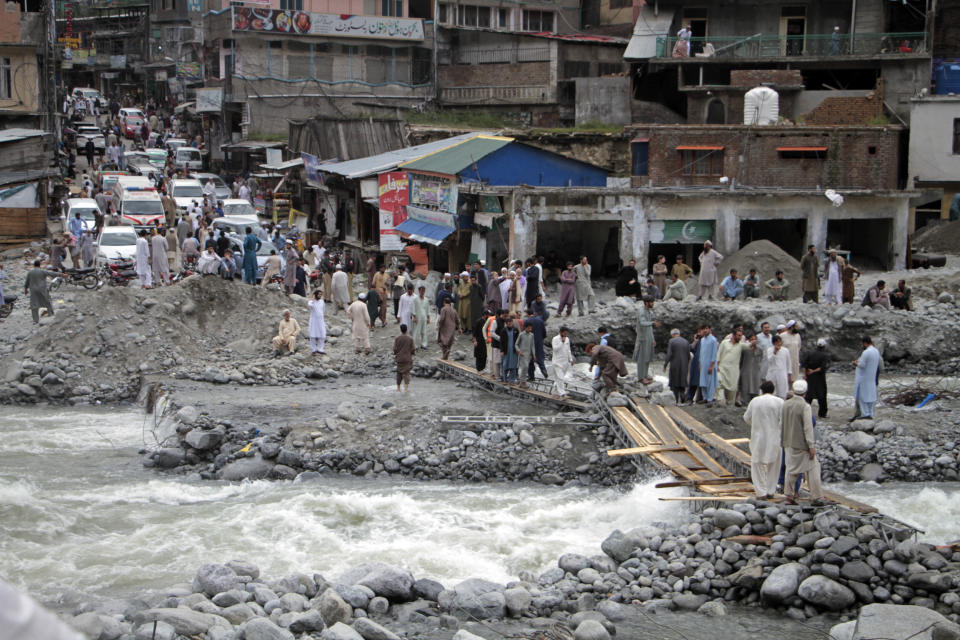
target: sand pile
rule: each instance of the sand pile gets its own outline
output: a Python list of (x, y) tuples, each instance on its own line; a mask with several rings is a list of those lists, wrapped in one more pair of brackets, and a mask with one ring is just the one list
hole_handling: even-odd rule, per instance
[(925, 226), (914, 235), (911, 240), (913, 247), (920, 251), (924, 251), (960, 254), (960, 220), (955, 221), (932, 223)]
[(790, 291), (791, 297), (801, 297), (801, 273), (799, 261), (768, 240), (757, 240), (746, 245), (734, 254), (726, 257), (719, 268), (718, 276), (721, 280), (727, 276), (730, 269), (734, 268), (738, 269), (738, 275), (742, 278), (746, 277), (750, 268), (756, 268), (760, 278), (761, 284), (774, 276), (777, 269), (784, 270), (784, 276), (790, 283)]

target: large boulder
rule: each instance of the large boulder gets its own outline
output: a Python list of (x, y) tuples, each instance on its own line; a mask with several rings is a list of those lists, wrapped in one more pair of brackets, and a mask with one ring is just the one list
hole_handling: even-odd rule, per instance
[(814, 575), (803, 580), (798, 589), (798, 595), (807, 602), (819, 608), (837, 611), (841, 611), (853, 605), (856, 601), (856, 597), (853, 591), (847, 587), (823, 575)]
[(395, 602), (405, 602), (413, 599), (413, 591), (414, 579), (410, 572), (404, 569), (383, 563), (365, 563), (353, 568), (339, 578), (338, 582), (347, 585), (362, 585), (372, 590), (374, 594)]
[(198, 612), (184, 607), (177, 608), (158, 608), (143, 610), (134, 615), (134, 625), (140, 625), (157, 620), (168, 624), (173, 627), (178, 634), (186, 636), (203, 636), (212, 626), (232, 626), (225, 618), (217, 615)]
[(853, 431), (842, 436), (839, 443), (848, 451), (854, 453), (860, 453), (872, 449), (876, 443), (876, 438), (862, 431)]
[(808, 567), (798, 563), (788, 563), (775, 568), (764, 581), (761, 587), (761, 596), (766, 602), (775, 603), (783, 603), (797, 594), (799, 586), (810, 574)]
[(618, 562), (621, 563), (628, 559), (637, 547), (637, 545), (633, 538), (618, 529), (612, 532), (603, 542), (601, 546), (602, 551)]
[(439, 607), (457, 617), (466, 618), (472, 617), (483, 620), (505, 617), (506, 605), (503, 586), (480, 578), (470, 578), (460, 583), (452, 589), (441, 592), (438, 601)]
[(364, 640), (362, 636), (355, 630), (351, 627), (339, 622), (324, 630), (320, 636), (322, 640)]
[(119, 622), (113, 617), (93, 612), (86, 612), (77, 616), (70, 621), (70, 625), (85, 635), (84, 636), (90, 640), (116, 640), (123, 635), (123, 629)]
[(220, 593), (235, 589), (240, 585), (239, 577), (235, 571), (229, 567), (221, 564), (209, 563), (203, 565), (199, 568), (194, 581), (194, 588), (204, 593), (208, 596), (212, 597)]
[(248, 458), (243, 458), (227, 463), (220, 472), (220, 478), (229, 481), (239, 481), (247, 479), (252, 480), (263, 479), (268, 476), (274, 465), (273, 463), (265, 460), (259, 455)]
[(353, 629), (361, 635), (366, 640), (400, 640), (399, 636), (368, 618), (357, 618), (353, 624)]
[(224, 436), (224, 431), (220, 429), (204, 430), (195, 428), (186, 434), (185, 440), (188, 445), (194, 449), (203, 451), (211, 449), (218, 445), (222, 440)]
[(731, 509), (717, 509), (713, 516), (714, 521), (717, 527), (722, 530), (732, 526), (742, 527), (746, 522), (746, 518), (744, 514)]
[(851, 640), (865, 640), (879, 638), (922, 640), (945, 640), (949, 638), (960, 638), (960, 626), (948, 620), (942, 615), (926, 607), (906, 605), (878, 604), (871, 604), (863, 607), (860, 611)]
[(276, 625), (270, 620), (266, 618), (254, 618), (246, 623), (244, 630), (244, 640), (294, 640), (294, 636), (291, 632)]
[(335, 590), (331, 588), (327, 588), (321, 595), (317, 603), (317, 607), (320, 611), (323, 619), (327, 626), (331, 626), (338, 622), (348, 624), (352, 617), (352, 609)]
[(574, 640), (610, 640), (610, 635), (601, 623), (594, 620), (585, 620), (576, 627), (574, 634)]

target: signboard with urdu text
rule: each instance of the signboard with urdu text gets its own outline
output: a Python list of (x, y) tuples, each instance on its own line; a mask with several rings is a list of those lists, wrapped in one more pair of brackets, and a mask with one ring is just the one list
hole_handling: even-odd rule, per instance
[(233, 21), (233, 31), (256, 32), (283, 35), (318, 35), (397, 40), (420, 41), (424, 39), (424, 28), (422, 19), (381, 16), (314, 13), (294, 10), (262, 9), (247, 7), (232, 7)]
[(431, 209), (436, 209), (452, 214), (456, 213), (456, 189), (452, 179), (445, 178), (432, 175), (426, 175), (410, 173), (410, 204)]
[(406, 207), (408, 203), (409, 187), (409, 181), (407, 172), (390, 172), (379, 175), (378, 197), (379, 201), (379, 219), (380, 251), (401, 251), (403, 247), (400, 236), (395, 227), (406, 219)]
[(712, 239), (714, 231), (714, 220), (654, 220), (649, 223), (650, 243), (662, 243), (699, 244)]

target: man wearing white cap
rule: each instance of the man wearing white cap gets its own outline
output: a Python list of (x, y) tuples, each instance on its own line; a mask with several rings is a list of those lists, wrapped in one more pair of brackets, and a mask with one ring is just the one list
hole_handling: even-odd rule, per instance
[(807, 390), (807, 383), (801, 379), (793, 383), (794, 396), (784, 402), (781, 411), (781, 427), (782, 431), (781, 444), (784, 450), (785, 460), (785, 470), (784, 489), (787, 496), (786, 504), (796, 504), (797, 496), (795, 492), (797, 478), (802, 474), (806, 476), (814, 506), (822, 506), (824, 496), (821, 484), (821, 469), (819, 461), (816, 456), (811, 408), (803, 398)]
[(775, 388), (773, 382), (765, 381), (760, 386), (761, 394), (750, 401), (743, 416), (744, 421), (750, 426), (751, 480), (758, 498), (764, 499), (772, 497), (776, 491), (781, 461), (781, 414), (784, 401), (773, 394)]
[(825, 350), (827, 343), (824, 338), (819, 338), (816, 344), (818, 349), (806, 356), (803, 366), (804, 376), (808, 386), (806, 397), (808, 404), (817, 399), (818, 405), (818, 418), (827, 418), (827, 392), (826, 373), (829, 361), (829, 357)]
[(359, 354), (362, 350), (369, 355), (370, 349), (369, 331), (371, 325), (366, 303), (366, 293), (361, 293), (356, 301), (349, 305), (347, 309), (347, 315), (352, 323), (351, 329), (355, 344), (355, 353)]
[(348, 275), (345, 273), (341, 264), (337, 264), (333, 275), (331, 279), (331, 284), (334, 306), (334, 314), (341, 308), (347, 309), (351, 301), (348, 284)]
[(791, 379), (795, 381), (800, 379), (800, 370), (799, 357), (801, 350), (801, 337), (798, 332), (797, 322), (794, 320), (789, 320), (785, 326), (785, 331), (780, 334), (783, 340), (783, 345), (788, 351), (790, 355), (791, 369)]

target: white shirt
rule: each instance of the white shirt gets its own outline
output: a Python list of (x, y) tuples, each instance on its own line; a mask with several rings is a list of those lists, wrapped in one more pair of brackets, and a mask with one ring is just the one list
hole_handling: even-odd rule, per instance
[(771, 394), (763, 394), (752, 399), (748, 405), (743, 417), (744, 421), (751, 427), (750, 442), (750, 450), (752, 458), (758, 462), (767, 464), (779, 461), (781, 448), (781, 429), (780, 424), (783, 399)]

